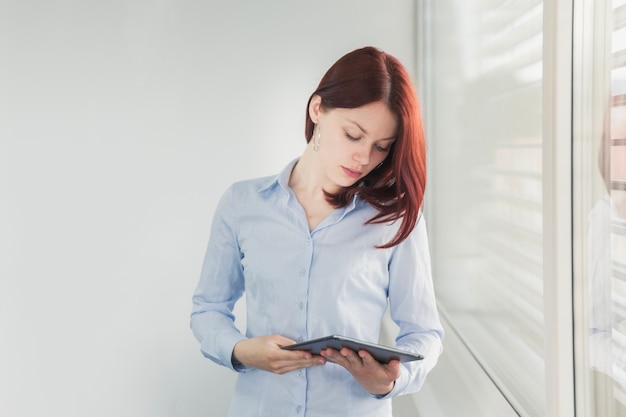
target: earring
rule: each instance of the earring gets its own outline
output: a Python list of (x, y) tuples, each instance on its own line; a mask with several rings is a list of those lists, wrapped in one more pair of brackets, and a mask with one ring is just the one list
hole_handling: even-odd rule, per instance
[(316, 125), (317, 129), (317, 137), (318, 138), (314, 139), (313, 150), (317, 152), (319, 149), (321, 132), (320, 129), (319, 124)]

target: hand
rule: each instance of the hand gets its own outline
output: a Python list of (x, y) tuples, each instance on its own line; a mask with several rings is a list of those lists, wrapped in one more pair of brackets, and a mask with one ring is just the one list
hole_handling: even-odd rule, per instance
[(234, 358), (244, 365), (248, 367), (256, 368), (278, 374), (282, 374), (299, 369), (319, 365), (324, 365), (327, 359), (313, 355), (309, 352), (284, 350), (280, 348), (295, 343), (295, 341), (279, 335), (266, 336), (256, 337), (241, 341), (236, 344), (233, 351)]
[(332, 349), (325, 349), (320, 352), (321, 356), (343, 367), (349, 371), (360, 385), (371, 394), (376, 395), (385, 395), (392, 391), (395, 384), (395, 380), (400, 377), (400, 362), (397, 360), (393, 360), (387, 364), (382, 364), (377, 361), (365, 350), (361, 350), (357, 353), (347, 348), (343, 348), (339, 351)]

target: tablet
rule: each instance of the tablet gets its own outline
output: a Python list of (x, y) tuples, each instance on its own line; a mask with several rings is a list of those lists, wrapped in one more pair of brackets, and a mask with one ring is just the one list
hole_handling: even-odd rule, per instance
[(291, 350), (301, 350), (311, 352), (312, 354), (319, 355), (320, 351), (327, 348), (338, 350), (345, 347), (356, 352), (360, 350), (364, 350), (371, 354), (378, 362), (387, 364), (392, 360), (398, 360), (401, 362), (406, 362), (424, 359), (422, 355), (378, 344), (371, 343), (339, 335), (332, 335), (282, 347), (282, 349)]

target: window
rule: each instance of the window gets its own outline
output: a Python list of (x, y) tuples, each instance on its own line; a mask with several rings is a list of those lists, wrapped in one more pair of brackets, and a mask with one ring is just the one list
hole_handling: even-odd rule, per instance
[(626, 0), (583, 0), (548, 2), (532, 0), (467, 2), (460, 0), (440, 0), (436, 2), (420, 2), (422, 39), (420, 84), (430, 156), (430, 183), (427, 212), (432, 243), (434, 279), (442, 313), (454, 338), (451, 357), (444, 358), (444, 367), (458, 360), (459, 339), (518, 415), (528, 417), (626, 417)]
[(427, 213), (432, 241), (433, 271), (442, 314), (508, 400), (520, 414), (536, 417), (547, 415), (545, 396), (543, 263), (542, 130), (543, 2), (494, 0), (479, 2), (460, 0), (440, 0), (424, 3), (428, 19), (427, 47), (423, 61), (424, 114), (430, 155), (430, 180)]
[(580, 415), (600, 417), (616, 417), (626, 415), (626, 1), (622, 0), (594, 2), (586, 0), (578, 3), (576, 24), (581, 35), (574, 44), (577, 58), (574, 62), (576, 100), (574, 104), (575, 138), (574, 179), (575, 211), (574, 232), (578, 236), (574, 259), (577, 288), (576, 304), (578, 339), (577, 371), (578, 391), (586, 394), (577, 396)]

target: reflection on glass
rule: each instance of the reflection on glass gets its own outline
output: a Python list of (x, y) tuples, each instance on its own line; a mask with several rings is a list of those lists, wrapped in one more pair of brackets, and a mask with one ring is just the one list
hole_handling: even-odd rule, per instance
[[(589, 348), (589, 362), (593, 372), (594, 412), (597, 417), (615, 417), (626, 416), (626, 18), (625, 1), (614, 1), (609, 17), (614, 23), (597, 30), (608, 30), (610, 36), (604, 38), (611, 44), (604, 46), (607, 51), (607, 67), (610, 74), (610, 96), (604, 131), (597, 154), (597, 180), (592, 186), (592, 195), (597, 195), (596, 201), (588, 217), (587, 241), (588, 259), (588, 277), (590, 301), (589, 314), (590, 339)], [(600, 86), (603, 80), (599, 76), (594, 82)]]
[(609, 407), (605, 412), (596, 414), (609, 417), (626, 415), (626, 186), (626, 115), (619, 115), (626, 103), (620, 103), (610, 111), (610, 134), (603, 139), (599, 154), (599, 170), (606, 188), (602, 196), (595, 204), (589, 216), (588, 230), (589, 270), (589, 280), (591, 300), (590, 319), (591, 338), (590, 351), (590, 364), (596, 372), (596, 387), (604, 387), (598, 399), (598, 407)]

